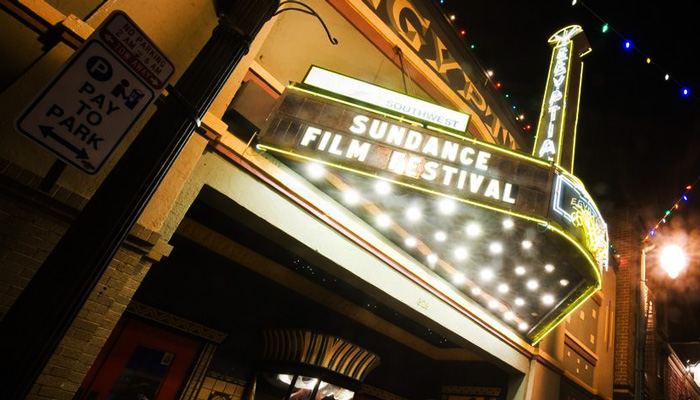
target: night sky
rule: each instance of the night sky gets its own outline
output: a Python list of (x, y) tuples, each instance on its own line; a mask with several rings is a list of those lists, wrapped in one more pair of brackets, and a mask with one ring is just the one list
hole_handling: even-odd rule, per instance
[[(551, 52), (547, 39), (561, 28), (573, 24), (582, 25), (593, 51), (584, 57), (584, 70), (574, 173), (581, 178), (605, 215), (625, 207), (638, 210), (648, 229), (652, 228), (700, 174), (700, 36), (690, 1), (669, 1), (649, 3), (634, 1), (588, 1), (572, 6), (570, 0), (529, 2), (444, 0), (443, 8), (447, 14), (456, 14), (455, 29), (466, 29), (465, 42), (476, 45), (474, 52), (486, 68), (494, 71), (493, 82), (501, 82), (501, 92), (511, 96), (506, 100), (526, 116), (525, 124), (532, 124), (531, 136), (535, 134)], [(694, 255), (687, 271), (674, 281), (661, 280), (670, 301), (669, 316), (671, 341), (697, 341), (700, 333), (700, 258)], [(689, 198), (659, 230), (657, 241), (680, 240), (688, 252), (700, 254), (700, 181), (689, 194)], [(640, 52), (623, 50), (623, 37), (630, 40)], [(596, 14), (608, 23), (611, 29), (606, 33), (601, 32), (602, 23)], [(691, 89), (690, 98), (681, 97), (681, 86)], [(672, 78), (668, 81), (663, 80), (666, 73)], [(645, 63), (648, 56), (652, 64)]]

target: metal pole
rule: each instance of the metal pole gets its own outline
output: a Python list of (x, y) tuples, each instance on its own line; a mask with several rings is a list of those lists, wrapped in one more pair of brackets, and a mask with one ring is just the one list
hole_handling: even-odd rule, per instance
[(153, 194), (237, 64), (248, 51), (250, 43), (265, 22), (270, 19), (279, 6), (279, 0), (241, 0), (232, 2), (208, 41), (118, 163), (92, 197), (0, 323), (0, 375), (4, 379), (0, 389), (0, 400), (24, 399), (45, 366)]
[(640, 262), (640, 278), (638, 287), (637, 300), (636, 330), (635, 335), (635, 366), (634, 389), (634, 396), (635, 400), (644, 400), (644, 372), (646, 348), (646, 306), (645, 302), (646, 280), (646, 258), (647, 252), (651, 251), (655, 246), (654, 244), (642, 248)]

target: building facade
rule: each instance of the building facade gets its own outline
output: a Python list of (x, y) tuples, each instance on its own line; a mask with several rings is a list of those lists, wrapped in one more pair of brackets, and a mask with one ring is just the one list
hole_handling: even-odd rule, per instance
[[(28, 394), (31, 399), (155, 398), (160, 399), (320, 398), (415, 399), (612, 399), (616, 334), (625, 329), (616, 320), (616, 266), (607, 264), (607, 240), (600, 250), (602, 220), (582, 185), (547, 146), (545, 161), (533, 154), (508, 108), (435, 1), (310, 0), (305, 3), (323, 19), (324, 25), (307, 12), (280, 12), (262, 27), (209, 109), (86, 300)], [(3, 1), (4, 54), (9, 55), (0, 86), (3, 145), (0, 149), (2, 214), (0, 315), (6, 315), (72, 223), (157, 108), (150, 106), (96, 172), (84, 174), (15, 129), (15, 120), (52, 79), (74, 52), (114, 10), (121, 10), (145, 31), (174, 64), (175, 83), (210, 37), (222, 5), (198, 0), (142, 3), (127, 1)], [(570, 29), (555, 34), (552, 80), (560, 83), (557, 60), (568, 63)], [(59, 119), (55, 128), (67, 129), (71, 140), (81, 140), (75, 120)], [(401, 109), (372, 103), (383, 95), (413, 104)], [(558, 85), (545, 85), (550, 105), (558, 107)], [(312, 160), (326, 167), (319, 178), (301, 160)], [(84, 101), (102, 109), (108, 97), (91, 96)], [(415, 148), (402, 138), (391, 141), (382, 132), (416, 138)], [(358, 98), (356, 88), (367, 88), (368, 97)], [(413, 151), (424, 158), (399, 158)], [(550, 107), (543, 124), (554, 121)], [(411, 174), (412, 160), (423, 169)], [(160, 96), (177, 96), (170, 87)], [(287, 138), (293, 127), (298, 143)]]

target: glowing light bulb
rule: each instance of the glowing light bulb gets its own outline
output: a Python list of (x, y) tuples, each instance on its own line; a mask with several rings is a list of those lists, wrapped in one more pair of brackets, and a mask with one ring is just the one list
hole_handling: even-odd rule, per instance
[(452, 282), (457, 285), (464, 283), (465, 279), (466, 279), (464, 274), (462, 273), (455, 273), (452, 277)]
[(513, 312), (509, 311), (505, 313), (504, 314), (504, 319), (507, 321), (513, 320), (514, 319), (514, 315)]
[(352, 189), (347, 189), (343, 191), (343, 200), (346, 204), (351, 205), (355, 205), (359, 203), (361, 198), (358, 192)]
[(416, 221), (420, 220), (422, 216), (422, 212), (420, 208), (414, 206), (407, 208), (405, 214), (407, 219), (411, 221)]
[(392, 189), (391, 185), (388, 182), (380, 180), (375, 183), (374, 188), (377, 193), (381, 195), (386, 195), (390, 193), (391, 193)]
[(465, 36), (466, 34), (466, 30), (462, 29), (461, 31), (460, 29), (460, 34), (461, 36)]
[(482, 292), (480, 288), (476, 287), (475, 287), (471, 289), (471, 293), (476, 296), (480, 295)]
[(554, 265), (550, 264), (546, 264), (544, 267), (546, 272), (550, 273), (554, 271), (555, 269)]
[(376, 217), (375, 221), (378, 227), (382, 228), (386, 228), (390, 226), (392, 222), (391, 218), (386, 214), (381, 214)]
[(465, 260), (468, 256), (468, 252), (464, 247), (460, 247), (455, 249), (454, 254), (456, 260), (461, 261)]
[(650, 58), (647, 58), (646, 61), (647, 64), (650, 64), (651, 62)]
[(502, 253), (503, 249), (502, 243), (494, 242), (490, 244), (489, 247), (490, 252), (494, 254), (498, 254)]
[(631, 40), (625, 40), (623, 44), (624, 49), (628, 51), (632, 48), (632, 44)]
[(434, 235), (435, 240), (439, 241), (440, 242), (444, 242), (447, 238), (447, 234), (443, 231), (436, 231)]
[(531, 279), (526, 282), (526, 287), (530, 290), (536, 290), (538, 287), (539, 289), (539, 284), (537, 280)]
[(602, 26), (601, 30), (604, 34), (605, 33), (609, 30), (609, 25), (606, 23)]
[(528, 324), (524, 322), (522, 322), (518, 324), (518, 329), (521, 331), (526, 331), (528, 328)]
[(505, 229), (512, 229), (514, 226), (515, 225), (513, 220), (508, 218), (503, 220), (502, 224)]
[(449, 215), (453, 214), (456, 210), (456, 202), (450, 199), (444, 198), (438, 202), (438, 209), (441, 213), (445, 215)]
[(416, 246), (417, 244), (417, 240), (413, 237), (407, 237), (404, 241), (405, 245), (410, 248), (412, 248)]
[(542, 300), (543, 304), (547, 305), (551, 305), (553, 304), (555, 300), (553, 295), (550, 294), (546, 294), (542, 296)]
[(668, 74), (665, 74), (664, 80), (668, 81), (670, 77)]
[(495, 73), (491, 70), (489, 70), (486, 72), (487, 76), (492, 77), (494, 74)]
[(480, 275), (481, 279), (485, 281), (490, 281), (492, 278), (493, 280), (494, 275), (493, 271), (487, 268), (481, 270)]
[(456, 18), (457, 17), (453, 14), (451, 15), (450, 16), (450, 20), (454, 21)]
[(438, 260), (438, 256), (436, 254), (432, 253), (427, 256), (427, 260), (429, 264), (434, 265), (436, 264)]
[(472, 222), (467, 225), (465, 229), (466, 234), (471, 237), (475, 237), (480, 235), (481, 233), (481, 228), (479, 224)]
[(683, 97), (688, 97), (690, 93), (690, 89), (686, 87), (683, 87), (681, 91)]
[(521, 276), (525, 274), (526, 272), (526, 268), (522, 266), (517, 266), (514, 271), (516, 274), (517, 275)]
[(506, 284), (503, 283), (498, 285), (497, 290), (501, 293), (507, 293), (509, 290), (509, 286)]
[(515, 305), (519, 307), (520, 307), (526, 304), (525, 303), (524, 299), (520, 298), (516, 298), (515, 301)]
[(494, 300), (490, 300), (488, 303), (488, 307), (491, 309), (496, 309), (499, 305), (498, 301)]
[(310, 163), (306, 164), (306, 170), (307, 176), (313, 180), (317, 180), (322, 178), (324, 177), (326, 172), (325, 168), (321, 165), (317, 163)]
[(566, 279), (561, 279), (559, 282), (561, 286), (565, 286), (564, 287), (569, 285), (569, 281)]

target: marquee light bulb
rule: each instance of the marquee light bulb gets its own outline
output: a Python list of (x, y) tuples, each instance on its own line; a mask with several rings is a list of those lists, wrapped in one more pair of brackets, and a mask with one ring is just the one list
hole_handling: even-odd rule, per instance
[(346, 204), (351, 205), (355, 205), (359, 203), (360, 201), (360, 196), (358, 192), (352, 189), (346, 189), (343, 193), (343, 199)]
[(490, 300), (488, 303), (488, 307), (491, 309), (496, 309), (499, 305), (498, 301), (494, 300)]
[(438, 256), (436, 254), (432, 253), (427, 256), (427, 260), (429, 264), (434, 265), (436, 264), (438, 260)]
[(513, 220), (509, 218), (505, 219), (504, 219), (502, 223), (504, 228), (506, 229), (510, 229), (514, 227), (514, 225), (515, 225)]
[(410, 248), (412, 248), (416, 246), (417, 244), (417, 240), (413, 237), (407, 237), (404, 241), (405, 245)]
[(507, 284), (501, 283), (503, 284), (499, 284), (497, 288), (500, 293), (506, 293), (509, 291), (509, 287)]
[(464, 247), (460, 247), (456, 249), (455, 249), (454, 253), (455, 257), (458, 261), (462, 261), (466, 259), (468, 256), (468, 252)]
[(306, 164), (306, 170), (307, 176), (313, 180), (317, 180), (322, 178), (324, 177), (326, 172), (325, 168), (321, 165), (317, 163), (310, 163)]
[(391, 185), (387, 182), (382, 180), (380, 180), (375, 183), (374, 187), (376, 192), (381, 195), (386, 195), (390, 193), (391, 193), (392, 189)]
[(486, 269), (482, 269), (480, 273), (480, 277), (485, 281), (490, 281), (494, 276), (493, 271), (487, 268)]
[(456, 210), (456, 202), (450, 199), (444, 198), (440, 200), (438, 204), (438, 208), (441, 213), (445, 215), (449, 215), (453, 214)]
[(532, 248), (533, 244), (530, 240), (524, 240), (522, 243), (522, 248), (528, 250)]
[(526, 282), (526, 285), (529, 290), (536, 290), (539, 286), (539, 284), (537, 280), (531, 279)]
[(477, 296), (481, 294), (482, 292), (480, 288), (476, 287), (475, 287), (471, 289), (471, 293), (475, 296)]
[(561, 286), (565, 286), (564, 287), (569, 285), (569, 281), (566, 279), (561, 279), (559, 282)]
[(514, 319), (514, 315), (513, 312), (509, 311), (505, 313), (504, 314), (504, 319), (507, 321), (513, 320)]
[(527, 272), (526, 271), (525, 267), (521, 266), (517, 266), (519, 267), (516, 267), (514, 271), (515, 271), (516, 275), (522, 276), (523, 275)]
[(542, 300), (543, 304), (548, 305), (552, 305), (554, 302), (555, 301), (554, 296), (553, 296), (550, 294), (546, 294), (542, 296)]
[(422, 215), (420, 208), (413, 206), (415, 207), (409, 207), (406, 211), (406, 217), (411, 221), (417, 221), (421, 219)]
[(515, 301), (515, 305), (519, 307), (520, 307), (526, 304), (525, 303), (524, 299), (520, 298), (516, 298)]
[(381, 228), (386, 228), (390, 226), (392, 222), (391, 218), (386, 214), (381, 214), (376, 217), (376, 224)]
[(528, 324), (524, 322), (522, 322), (518, 324), (518, 329), (521, 331), (526, 331), (528, 328)]
[(439, 241), (440, 242), (444, 242), (447, 238), (447, 234), (443, 231), (436, 231), (434, 235), (435, 240)]
[(472, 222), (467, 225), (465, 229), (467, 235), (471, 237), (475, 237), (480, 235), (481, 233), (481, 227), (476, 223)]
[(546, 272), (550, 273), (553, 272), (555, 268), (554, 265), (550, 264), (546, 264), (544, 267)]
[(464, 274), (457, 272), (459, 273), (455, 273), (452, 277), (452, 282), (456, 285), (460, 285), (464, 283), (466, 278)]
[(490, 252), (494, 254), (498, 254), (502, 253), (503, 249), (502, 243), (494, 242), (490, 244), (489, 247)]

